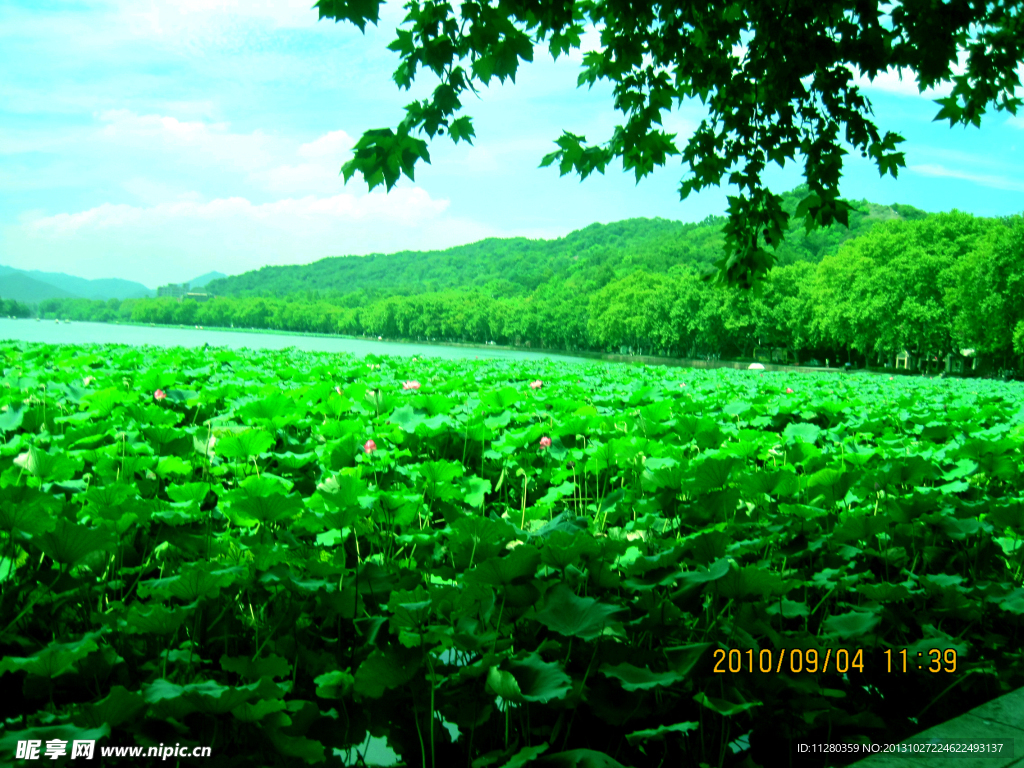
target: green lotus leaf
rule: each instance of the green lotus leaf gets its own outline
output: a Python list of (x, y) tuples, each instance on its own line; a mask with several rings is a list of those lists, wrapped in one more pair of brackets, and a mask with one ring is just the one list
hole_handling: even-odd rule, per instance
[(143, 605), (135, 602), (129, 609), (124, 618), (127, 631), (133, 634), (173, 634), (186, 619), (186, 611), (181, 608), (169, 609), (161, 604)]
[(1010, 593), (1006, 595), (1004, 599), (999, 600), (998, 604), (1001, 609), (1008, 612), (1019, 615), (1024, 614), (1024, 588), (1016, 588)]
[(500, 412), (510, 408), (522, 399), (522, 393), (514, 387), (507, 386), (500, 389), (485, 391), (481, 393), (481, 400), (490, 412)]
[(780, 615), (786, 618), (804, 618), (809, 616), (810, 612), (806, 603), (783, 599), (767, 605), (767, 612), (771, 615)]
[(538, 760), (538, 764), (555, 768), (627, 768), (607, 754), (593, 750), (582, 748), (544, 756)]
[(197, 392), (190, 390), (185, 390), (172, 388), (165, 391), (166, 399), (171, 402), (177, 404), (181, 404), (198, 399), (199, 395)]
[(834, 542), (857, 541), (871, 542), (877, 534), (885, 531), (889, 525), (889, 521), (883, 516), (851, 516), (846, 517), (839, 526), (835, 528), (832, 534), (832, 538)]
[(12, 432), (17, 430), (22, 424), (27, 407), (22, 404), (16, 405), (12, 404), (4, 408), (0, 415), (0, 430), (7, 432)]
[(421, 411), (417, 410), (407, 405), (396, 409), (389, 415), (389, 421), (400, 426), (402, 430), (408, 433), (414, 433), (419, 425), (423, 423), (427, 416)]
[(559, 584), (549, 592), (544, 609), (536, 613), (534, 618), (543, 625), (564, 636), (580, 637), (585, 640), (591, 640), (610, 631), (621, 629), (621, 625), (610, 617), (622, 611), (620, 607), (601, 603), (594, 599), (577, 597), (567, 585)]
[(261, 721), (268, 715), (284, 710), (287, 705), (285, 701), (278, 699), (261, 699), (254, 702), (245, 702), (231, 710), (232, 715), (237, 719), (243, 722), (252, 723)]
[(614, 666), (604, 664), (597, 670), (606, 676), (618, 680), (623, 689), (627, 691), (648, 690), (652, 688), (663, 686), (668, 687), (683, 679), (684, 675), (671, 671), (656, 673), (645, 667), (637, 667), (627, 662), (623, 662)]
[(497, 430), (508, 426), (512, 419), (512, 412), (505, 410), (498, 415), (484, 418), (484, 424), (491, 430)]
[(671, 647), (663, 649), (666, 657), (675, 672), (686, 677), (698, 663), (715, 644), (711, 643), (698, 643)]
[(558, 533), (565, 533), (574, 536), (587, 530), (588, 526), (588, 521), (584, 518), (578, 517), (566, 512), (562, 512), (555, 516), (546, 524), (540, 528), (530, 532), (531, 537), (541, 538), (546, 539)]
[(708, 568), (701, 567), (696, 570), (680, 572), (677, 579), (685, 585), (696, 585), (719, 580), (725, 577), (730, 571), (730, 565), (729, 560), (722, 558), (717, 560)]
[(354, 677), (347, 671), (335, 670), (318, 676), (313, 680), (316, 686), (316, 695), (321, 698), (330, 699), (339, 699), (344, 698), (354, 685)]
[(131, 720), (142, 711), (146, 704), (144, 697), (139, 693), (131, 692), (119, 685), (115, 685), (110, 689), (110, 693), (98, 702), (84, 705), (74, 718), (74, 722), (78, 725), (89, 728), (100, 728), (104, 725), (115, 728)]
[(933, 663), (935, 659), (935, 654), (929, 652), (937, 650), (939, 651), (954, 650), (960, 663), (966, 661), (970, 648), (966, 642), (959, 642), (954, 638), (930, 626), (925, 626), (925, 631), (935, 636), (926, 637), (907, 646), (907, 657), (916, 664), (919, 659), (924, 666)]
[(626, 738), (628, 743), (632, 745), (649, 741), (654, 741), (661, 740), (671, 734), (685, 734), (699, 729), (699, 723), (695, 722), (684, 722), (671, 725), (661, 726), (656, 728), (637, 731), (627, 734)]
[(507, 762), (503, 764), (502, 768), (521, 768), (534, 761), (537, 757), (545, 752), (549, 747), (548, 742), (544, 742), (535, 746), (527, 746), (523, 747), (510, 758)]
[(453, 480), (463, 476), (465, 469), (461, 464), (451, 461), (429, 461), (419, 465), (420, 478), (425, 484), (427, 492), (436, 495), (438, 487), (448, 485)]
[(0, 486), (0, 529), (9, 531), (16, 529), (32, 534), (38, 534), (54, 530), (58, 521), (54, 516), (60, 509), (60, 503), (54, 496), (23, 485), (15, 486)]
[(58, 519), (50, 531), (33, 538), (33, 543), (57, 562), (65, 564), (76, 564), (92, 553), (107, 549), (113, 542), (113, 537), (110, 532), (77, 524), (65, 519)]
[(296, 404), (292, 399), (282, 394), (272, 395), (272, 396), (248, 403), (237, 410), (239, 414), (244, 419), (256, 421), (263, 421), (287, 423), (295, 419)]
[(468, 582), (474, 582), (496, 586), (510, 584), (516, 581), (533, 577), (541, 560), (541, 554), (536, 548), (524, 544), (513, 548), (509, 553), (503, 556), (489, 558), (472, 569), (464, 573), (463, 578)]
[(106, 419), (112, 412), (115, 407), (124, 401), (125, 397), (125, 393), (122, 388), (114, 387), (110, 387), (96, 392), (85, 397), (84, 399), (90, 407), (90, 415), (97, 418)]
[(75, 671), (75, 665), (89, 654), (99, 649), (97, 641), (101, 636), (101, 632), (85, 634), (80, 640), (66, 643), (51, 643), (46, 647), (29, 657), (16, 657), (8, 656), (0, 660), (0, 676), (8, 672), (23, 671), (31, 675), (47, 678), (53, 678)]
[(249, 657), (233, 657), (221, 656), (219, 663), (224, 670), (238, 675), (249, 680), (258, 680), (262, 678), (288, 678), (292, 672), (291, 664), (281, 656), (272, 655), (254, 660)]
[(300, 470), (315, 462), (316, 458), (315, 452), (297, 453), (289, 451), (281, 453), (272, 453), (273, 459), (279, 466), (292, 470)]
[(279, 480), (265, 474), (259, 477), (250, 477), (235, 490), (225, 493), (224, 514), (236, 525), (250, 527), (262, 523), (275, 522), (297, 515), (304, 507), (301, 496), (297, 494), (287, 494), (287, 487)]
[(589, 558), (597, 555), (601, 551), (600, 546), (593, 538), (584, 534), (555, 530), (546, 537), (545, 543), (541, 551), (541, 559), (544, 564), (562, 571), (570, 565), (575, 565), (583, 558)]
[(221, 589), (232, 584), (247, 573), (244, 567), (233, 567), (217, 570), (214, 563), (198, 561), (182, 565), (177, 575), (139, 582), (138, 591), (139, 595), (144, 598), (153, 595), (164, 597), (175, 597), (190, 603), (202, 598), (214, 598), (218, 596)]
[(34, 446), (29, 446), (27, 451), (14, 459), (14, 464), (21, 467), (32, 475), (44, 482), (61, 482), (71, 479), (76, 473), (82, 469), (82, 463), (80, 459), (74, 459), (62, 452), (50, 453)]
[(458, 519), (451, 524), (452, 532), (450, 540), (452, 546), (468, 547), (475, 556), (476, 562), (495, 556), (504, 549), (507, 544), (515, 538), (515, 529), (507, 522), (503, 520), (495, 520), (483, 517), (475, 516)]
[(720, 579), (714, 582), (713, 589), (719, 594), (727, 598), (737, 598), (755, 594), (763, 597), (784, 595), (796, 586), (798, 582), (785, 580), (781, 575), (757, 566), (748, 566), (740, 569), (733, 569)]
[(184, 704), (193, 711), (201, 712), (207, 715), (218, 715), (225, 714), (260, 695), (261, 682), (255, 682), (248, 685), (235, 687), (225, 686), (211, 680), (182, 686), (170, 682), (164, 679), (159, 679), (143, 688), (143, 696), (146, 702), (152, 705), (176, 700)]
[(490, 480), (474, 476), (464, 479), (462, 485), (465, 495), (464, 497), (467, 504), (472, 507), (483, 507), (485, 496), (492, 491)]
[(720, 458), (710, 457), (699, 463), (691, 464), (688, 472), (690, 479), (688, 484), (694, 493), (706, 493), (725, 486), (729, 482), (733, 469), (739, 464), (736, 459), (730, 457)]
[(790, 443), (797, 441), (813, 444), (817, 441), (821, 434), (822, 430), (816, 425), (808, 423), (793, 422), (787, 425), (781, 434)]
[(220, 456), (231, 459), (240, 459), (246, 461), (253, 457), (257, 457), (269, 451), (276, 442), (274, 436), (265, 431), (257, 429), (251, 429), (242, 432), (223, 435), (217, 439), (214, 450)]
[(761, 706), (762, 702), (732, 702), (723, 698), (714, 698), (707, 696), (704, 692), (700, 692), (692, 698), (701, 705), (725, 717), (730, 717), (750, 710), (756, 707)]
[[(523, 658), (507, 662), (508, 671), (515, 680), (518, 691), (518, 698), (512, 695), (502, 697), (514, 701), (539, 702), (543, 703), (556, 699), (564, 698), (572, 688), (572, 681), (558, 662), (544, 662), (538, 654), (532, 653)], [(488, 672), (488, 682), (490, 685), (491, 671)]]
[(486, 680), (486, 690), (508, 701), (522, 701), (522, 694), (518, 682), (515, 677), (511, 672), (499, 669), (495, 666), (489, 668)]
[(190, 476), (192, 473), (192, 465), (177, 456), (164, 456), (159, 459), (155, 472), (160, 477), (164, 479), (174, 475), (179, 475)]
[(376, 649), (370, 655), (358, 668), (355, 675), (354, 689), (357, 694), (379, 699), (387, 689), (397, 688), (410, 680), (422, 666), (422, 656), (419, 650), (390, 646), (384, 650)]
[(806, 486), (810, 491), (808, 495), (810, 499), (824, 498), (827, 504), (831, 505), (841, 501), (855, 481), (856, 477), (853, 472), (844, 472), (838, 469), (826, 468), (812, 474), (806, 480)]
[(744, 401), (733, 401), (723, 406), (723, 412), (730, 416), (738, 416), (743, 414), (752, 408), (752, 404)]
[(190, 503), (201, 504), (205, 499), (211, 489), (211, 485), (208, 483), (197, 482), (195, 483), (176, 484), (166, 486), (165, 491), (170, 498), (175, 502), (186, 504)]
[(874, 612), (851, 611), (844, 614), (836, 615), (829, 618), (824, 622), (823, 627), (827, 634), (831, 636), (837, 636), (845, 640), (862, 636), (871, 632), (880, 624), (881, 617)]
[(825, 516), (829, 514), (828, 510), (818, 507), (802, 504), (786, 504), (780, 503), (778, 507), (780, 514), (796, 516), (805, 520), (811, 520)]
[[(311, 764), (320, 763), (326, 760), (325, 746), (321, 742), (301, 736), (293, 736), (283, 733), (277, 728), (271, 727), (266, 729), (267, 736), (278, 752), (288, 758), (296, 758)], [(284, 714), (279, 712), (270, 715), (264, 719), (264, 723), (273, 722), (273, 718), (282, 716)]]

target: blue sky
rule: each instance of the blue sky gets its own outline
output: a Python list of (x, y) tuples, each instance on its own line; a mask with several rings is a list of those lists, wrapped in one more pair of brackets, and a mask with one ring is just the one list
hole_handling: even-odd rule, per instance
[[(728, 187), (679, 202), (676, 190), (685, 170), (675, 162), (638, 184), (618, 167), (583, 182), (537, 166), (563, 129), (604, 141), (617, 122), (607, 87), (576, 89), (580, 55), (553, 62), (546, 53), (522, 69), (516, 84), (490, 88), (469, 107), (478, 131), (474, 146), (438, 141), (431, 145), (432, 162), (390, 194), (368, 192), (358, 178), (345, 186), (338, 172), (354, 141), (366, 129), (396, 126), (405, 104), (434, 87), (427, 76), (410, 93), (399, 91), (390, 78), (398, 57), (385, 49), (402, 14), (400, 4), (385, 5), (383, 22), (363, 35), (353, 25), (319, 21), (308, 0), (0, 0), (0, 240), (0, 264), (97, 277), (123, 277), (154, 286), (216, 270), (233, 274), (271, 264), (307, 263), (331, 255), (441, 248), (495, 236), (557, 237), (590, 224), (648, 215), (693, 222), (724, 211)], [(918, 94), (915, 82), (891, 73), (865, 86), (880, 126), (906, 136), (907, 167), (897, 180), (879, 178), (876, 168), (854, 154), (849, 159), (841, 192), (848, 198), (908, 203), (930, 211), (957, 209), (981, 215), (1024, 213), (1024, 119), (992, 112), (980, 130), (933, 122), (936, 93)], [(683, 143), (702, 116), (698, 105), (674, 113), (665, 124)], [(797, 167), (771, 171), (768, 179), (780, 193), (801, 181)]]

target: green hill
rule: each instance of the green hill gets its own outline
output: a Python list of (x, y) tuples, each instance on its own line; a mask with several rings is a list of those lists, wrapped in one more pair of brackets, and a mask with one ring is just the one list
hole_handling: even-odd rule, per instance
[(0, 296), (25, 303), (36, 303), (46, 299), (57, 298), (75, 298), (74, 294), (48, 283), (33, 278), (24, 272), (11, 269), (0, 275)]
[[(408, 295), (454, 289), (475, 291), (495, 297), (526, 296), (545, 283), (567, 283), (593, 290), (637, 270), (666, 274), (674, 266), (688, 264), (702, 271), (708, 269), (721, 255), (723, 217), (710, 217), (697, 224), (660, 219), (631, 219), (609, 224), (594, 224), (556, 240), (502, 239), (493, 238), (440, 251), (329, 257), (307, 265), (269, 267), (209, 282), (207, 290), (214, 294), (243, 297), (301, 296), (339, 299), (346, 295), (350, 307), (386, 295)], [(802, 261), (816, 263), (848, 239), (861, 235), (877, 223), (891, 220), (924, 218), (927, 214), (910, 206), (877, 204), (866, 201), (855, 202), (849, 229), (838, 225), (807, 234), (799, 222), (794, 222), (786, 242), (777, 252), (779, 266)], [(792, 213), (807, 190), (803, 187), (783, 195), (783, 206)]]

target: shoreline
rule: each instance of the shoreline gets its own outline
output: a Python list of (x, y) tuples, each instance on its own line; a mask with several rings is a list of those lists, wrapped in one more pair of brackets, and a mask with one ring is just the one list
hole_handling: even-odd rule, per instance
[[(753, 361), (713, 360), (664, 357), (649, 355), (626, 355), (579, 350), (570, 351), (557, 349), (475, 343), (383, 338), (326, 333), (248, 328), (146, 323), (119, 321), (102, 324), (141, 327), (146, 327), (240, 333), (258, 335), (269, 335), (352, 340), (384, 344), (407, 345), (505, 351), (510, 352), (527, 352), (601, 362), (627, 364), (708, 369), (727, 368), (746, 370)], [(765, 372), (832, 373), (842, 373), (846, 369), (829, 367), (784, 365), (775, 363), (762, 363)], [(854, 369), (863, 372), (880, 374), (886, 372), (873, 369)], [(901, 373), (900, 376), (918, 376), (923, 375), (916, 372), (912, 374)], [(98, 322), (94, 321), (70, 321), (75, 322)]]

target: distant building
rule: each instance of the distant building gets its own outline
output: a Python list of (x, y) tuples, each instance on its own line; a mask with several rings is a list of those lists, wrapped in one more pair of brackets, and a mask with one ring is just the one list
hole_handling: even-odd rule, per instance
[(189, 292), (185, 294), (184, 298), (192, 299), (200, 302), (204, 302), (210, 299), (211, 295), (205, 292)]
[(188, 293), (190, 287), (188, 283), (183, 283), (181, 284), (170, 284), (163, 286), (157, 287), (157, 297), (172, 297), (181, 299), (183, 297)]

